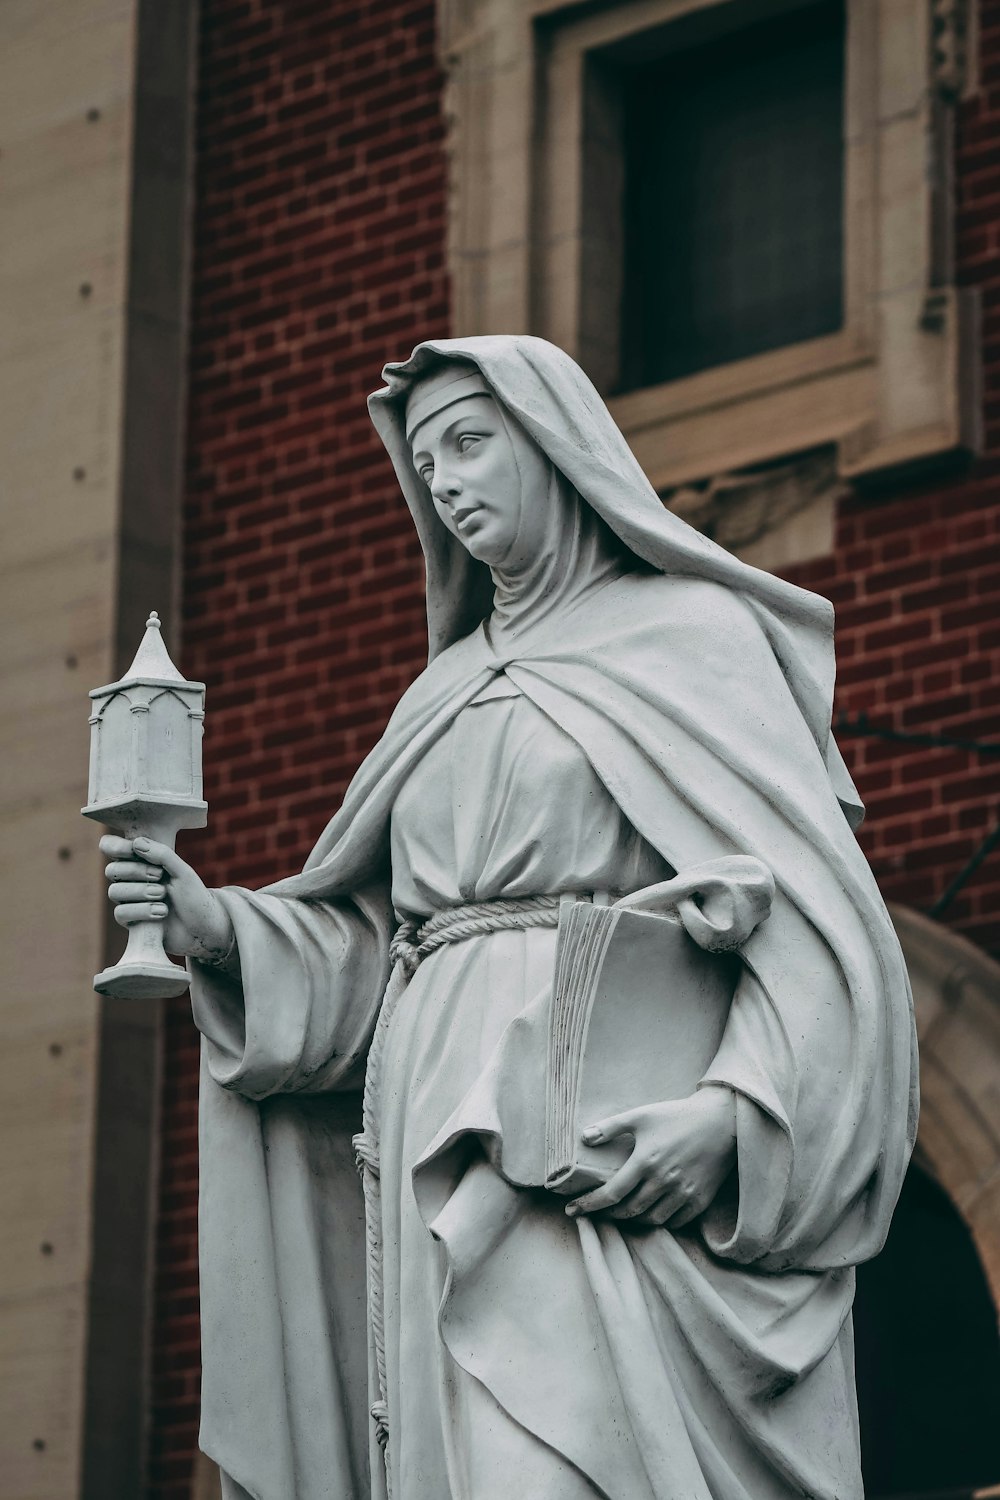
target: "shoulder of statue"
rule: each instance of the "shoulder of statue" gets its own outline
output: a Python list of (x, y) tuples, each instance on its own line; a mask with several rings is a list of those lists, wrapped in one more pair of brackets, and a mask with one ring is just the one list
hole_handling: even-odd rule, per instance
[(713, 579), (665, 573), (650, 568), (624, 574), (587, 600), (583, 608), (596, 619), (613, 617), (622, 622), (630, 620), (645, 628), (651, 625), (674, 626), (685, 624), (722, 632), (738, 622), (744, 625), (755, 616), (742, 594)]

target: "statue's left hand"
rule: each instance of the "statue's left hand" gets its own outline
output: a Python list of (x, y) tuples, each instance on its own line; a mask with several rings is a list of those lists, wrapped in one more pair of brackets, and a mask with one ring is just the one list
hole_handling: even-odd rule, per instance
[(706, 1210), (735, 1163), (735, 1094), (725, 1086), (710, 1085), (684, 1099), (646, 1105), (597, 1122), (582, 1133), (587, 1146), (600, 1145), (627, 1133), (635, 1137), (632, 1154), (604, 1185), (569, 1202), (567, 1214), (606, 1212), (608, 1216), (642, 1225), (681, 1227)]

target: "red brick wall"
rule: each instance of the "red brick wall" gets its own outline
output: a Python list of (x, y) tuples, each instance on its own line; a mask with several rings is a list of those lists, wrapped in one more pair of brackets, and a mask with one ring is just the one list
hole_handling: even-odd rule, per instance
[[(363, 406), (384, 359), (448, 329), (440, 78), (434, 61), (434, 1), (204, 0), (193, 299), (182, 669), (209, 685), (206, 754), (210, 828), (182, 847), (210, 883), (260, 884), (296, 869), (422, 658), (422, 574), (415, 538)], [(796, 580), (831, 596), (839, 610), (840, 708), (898, 730), (1000, 741), (1000, 4), (982, 4), (982, 94), (962, 110), (959, 143), (961, 277), (983, 288), (988, 452), (969, 476), (845, 503), (834, 557), (794, 570)], [(177, 1002), (167, 1013), (149, 1500), (188, 1500), (198, 1405), (195, 1122), (197, 1050), (187, 1006)], [(926, 909), (965, 863), (999, 814), (995, 761), (964, 752), (847, 737), (841, 742), (870, 809), (863, 840), (886, 895)], [(1000, 850), (949, 908), (948, 921), (988, 947), (1000, 946)]]
[[(973, 480), (930, 491), (913, 492), (878, 503), (854, 500), (844, 507), (836, 556), (795, 570), (795, 580), (833, 599), (838, 617), (838, 711), (853, 720), (864, 714), (871, 725), (909, 734), (1000, 743), (1000, 499), (995, 458)], [(937, 901), (1000, 819), (998, 757), (966, 750), (852, 735), (845, 729), (839, 740), (868, 809), (860, 838), (886, 898), (926, 911)], [(989, 950), (1000, 950), (1000, 849), (971, 876), (943, 914), (943, 920)]]
[[(960, 107), (957, 146), (957, 255), (959, 283), (981, 290), (985, 453), (964, 476), (896, 488), (880, 498), (856, 496), (842, 506), (835, 555), (795, 570), (789, 576), (833, 600), (837, 610), (838, 712), (902, 733), (1000, 744), (1000, 4), (987, 0), (981, 7), (979, 93)], [(860, 837), (886, 897), (925, 911), (935, 903), (1000, 821), (1000, 757), (843, 734), (840, 741), (869, 811)], [(994, 953), (1000, 952), (1000, 849), (995, 849), (942, 914), (942, 921)]]
[[(259, 885), (298, 868), (406, 684), (419, 668), (425, 647), (421, 557), (409, 519), (364, 403), (388, 357), (404, 356), (420, 338), (448, 332), (448, 296), (444, 265), (445, 172), (432, 0), (203, 0), (184, 561), (183, 671), (208, 685), (205, 755), (210, 828), (180, 846), (209, 882)], [(196, 1037), (186, 1002), (175, 1002), (167, 1015), (148, 1500), (188, 1500), (198, 1412), (198, 1324), (196, 1246)]]

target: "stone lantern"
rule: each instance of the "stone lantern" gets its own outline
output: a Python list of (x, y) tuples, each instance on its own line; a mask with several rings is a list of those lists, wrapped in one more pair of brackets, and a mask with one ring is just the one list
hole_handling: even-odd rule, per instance
[[(207, 802), (203, 799), (201, 749), (204, 713), (205, 684), (186, 681), (171, 661), (161, 637), (159, 616), (152, 612), (134, 662), (120, 681), (92, 690), (91, 745), (88, 803), (81, 812), (129, 838), (144, 836), (173, 846), (179, 829), (204, 827), (207, 820)], [(122, 960), (94, 977), (95, 991), (119, 998), (169, 997), (184, 993), (189, 983), (187, 971), (170, 961), (163, 948), (161, 921), (133, 923)]]

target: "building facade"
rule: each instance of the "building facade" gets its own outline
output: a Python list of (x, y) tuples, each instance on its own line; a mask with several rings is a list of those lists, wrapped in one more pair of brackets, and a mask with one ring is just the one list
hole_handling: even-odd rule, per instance
[(860, 838), (896, 920), (913, 976), (922, 1046), (923, 1112), (917, 1153), (887, 1252), (860, 1275), (857, 1332), (866, 1479), (871, 1496), (968, 1495), (1000, 1483), (1000, 781), (1000, 5), (988, 0), (500, 0), (209, 0), (163, 8), (142, 0), (36, 7), (13, 0), (0, 19), (0, 170), (10, 181), (0, 442), (12, 456), (4, 514), (6, 732), (13, 766), (2, 893), (9, 962), (0, 1019), (13, 1064), (0, 1133), (0, 1170), (14, 1227), (0, 1239), (6, 1294), (0, 1305), (0, 1474), (15, 1500), (118, 1496), (194, 1500), (214, 1493), (211, 1467), (198, 1459), (197, 1041), (187, 1004), (98, 1004), (89, 980), (111, 949), (92, 829), (77, 816), (86, 790), (86, 689), (114, 679), (157, 607), (184, 675), (208, 683), (205, 753), (209, 827), (180, 846), (210, 883), (260, 885), (298, 868), (424, 657), (422, 555), (364, 406), (384, 361), (448, 333), (528, 331), (554, 339), (588, 368), (665, 503), (746, 559), (829, 597), (837, 608), (839, 741), (869, 811)]

